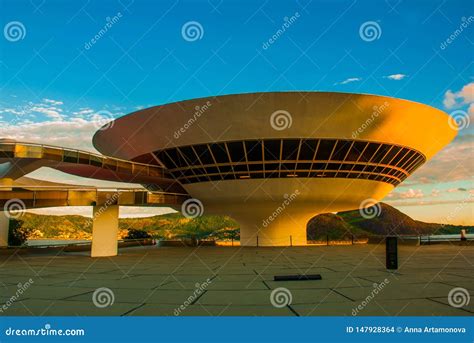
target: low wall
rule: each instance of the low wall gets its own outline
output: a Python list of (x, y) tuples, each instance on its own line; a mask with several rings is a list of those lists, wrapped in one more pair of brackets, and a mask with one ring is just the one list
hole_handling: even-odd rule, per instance
[[(5, 255), (10, 255), (14, 253), (25, 254), (49, 254), (52, 252), (72, 252), (91, 251), (91, 243), (78, 243), (80, 244), (58, 245), (53, 245), (49, 246), (47, 245), (15, 247), (11, 247), (0, 249), (0, 254)], [(118, 242), (118, 247), (121, 248), (137, 246), (142, 246), (155, 245), (156, 241), (153, 239), (141, 239), (137, 240), (126, 240)]]
[(214, 241), (203, 241), (183, 240), (162, 240), (157, 242), (157, 245), (161, 247), (186, 247), (205, 246), (216, 246), (216, 242)]

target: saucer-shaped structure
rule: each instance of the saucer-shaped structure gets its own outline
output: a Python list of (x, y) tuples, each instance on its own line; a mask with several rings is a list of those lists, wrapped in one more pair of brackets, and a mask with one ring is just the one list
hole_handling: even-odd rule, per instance
[(148, 108), (117, 119), (96, 133), (93, 140), (95, 147), (105, 155), (132, 161), (163, 166), (203, 208), (204, 213), (229, 214), (241, 224), (241, 245), (277, 246), (306, 244), (306, 224), (314, 216), (320, 213), (355, 209), (372, 205), (384, 197), (456, 136), (456, 124), (446, 113), (426, 105), (404, 100), (374, 95), (316, 92), (274, 92), (230, 95), (189, 100)]

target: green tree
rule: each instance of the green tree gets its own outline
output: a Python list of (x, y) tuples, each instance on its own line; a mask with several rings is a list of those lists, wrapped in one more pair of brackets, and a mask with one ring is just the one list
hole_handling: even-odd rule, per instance
[(26, 245), (27, 240), (32, 230), (24, 225), (24, 222), (21, 220), (11, 218), (9, 224), (9, 229), (8, 242), (9, 246), (21, 246)]
[(143, 230), (133, 229), (129, 229), (128, 232), (127, 237), (126, 235), (125, 239), (140, 239), (151, 238), (151, 235), (147, 233), (147, 232)]

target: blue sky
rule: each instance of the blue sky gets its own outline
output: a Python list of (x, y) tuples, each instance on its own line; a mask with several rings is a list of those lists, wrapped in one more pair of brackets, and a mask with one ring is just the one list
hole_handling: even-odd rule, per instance
[[(98, 114), (115, 118), (140, 108), (184, 99), (233, 93), (288, 90), (336, 91), (385, 95), (422, 102), (449, 112), (460, 111), (469, 119), (474, 116), (473, 96), (474, 6), (471, 1), (162, 1), (120, 0), (116, 1), (2, 0), (0, 4), (0, 24), (4, 28), (0, 43), (0, 136), (91, 149), (90, 138), (97, 127), (93, 123)], [(446, 213), (473, 190), (472, 163), (468, 157), (472, 155), (473, 137), (472, 125), (467, 125), (454, 143), (393, 193), (389, 200), (421, 220), (435, 212)], [(183, 26), (190, 22), (198, 22), (199, 39), (192, 41), (182, 33)], [(375, 40), (360, 35), (360, 27), (368, 22), (377, 29)], [(458, 221), (474, 223), (472, 203), (468, 202)], [(20, 22), (20, 39), (6, 31), (12, 22)], [(460, 169), (448, 179), (444, 169), (453, 164), (453, 157)], [(285, 32), (270, 44), (269, 40), (288, 22)], [(109, 21), (114, 22), (103, 35), (99, 33)], [(97, 35), (101, 36), (94, 44), (90, 41)]]

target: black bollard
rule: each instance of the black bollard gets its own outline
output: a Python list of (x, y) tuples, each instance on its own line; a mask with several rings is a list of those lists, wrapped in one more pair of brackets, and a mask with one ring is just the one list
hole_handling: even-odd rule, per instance
[(398, 241), (396, 236), (387, 236), (386, 239), (386, 268), (390, 270), (394, 270), (398, 269)]

